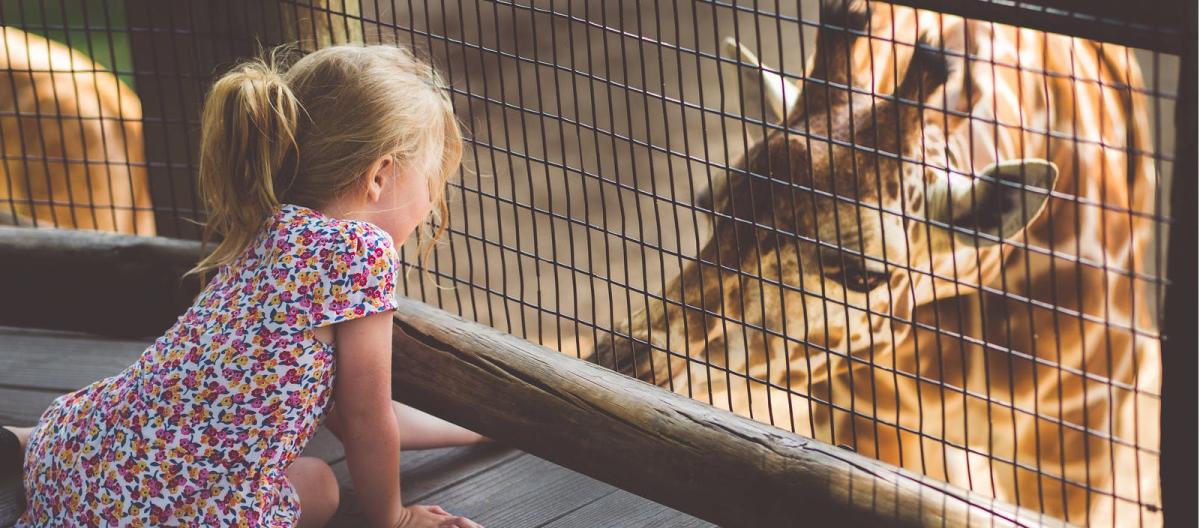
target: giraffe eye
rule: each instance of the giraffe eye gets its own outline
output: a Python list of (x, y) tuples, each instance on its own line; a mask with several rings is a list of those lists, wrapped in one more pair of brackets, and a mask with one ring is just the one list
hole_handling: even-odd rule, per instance
[(847, 289), (863, 293), (867, 293), (888, 281), (889, 274), (885, 272), (874, 271), (861, 268), (848, 267), (842, 269), (842, 282)]

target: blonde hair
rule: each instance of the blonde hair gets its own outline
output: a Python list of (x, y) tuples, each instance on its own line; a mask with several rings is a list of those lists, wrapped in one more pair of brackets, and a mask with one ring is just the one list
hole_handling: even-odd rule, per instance
[(205, 247), (214, 233), (224, 236), (215, 249), (186, 274), (203, 273), (235, 260), (255, 238), (263, 225), (283, 202), (317, 208), (349, 191), (364, 189), (365, 178), (361, 178), (375, 159), (395, 153), (397, 162), (429, 176), (430, 197), (434, 207), (431, 215), (438, 226), (436, 233), (428, 234), (428, 225), (422, 226), (422, 259), (426, 259), (447, 227), (444, 188), (462, 158), (462, 137), (447, 90), (436, 71), (405, 48), (388, 45), (338, 45), (309, 53), (285, 69), (278, 58), (289, 50), (275, 47), (266, 59), (258, 58), (238, 65), (216, 81), (207, 95), (202, 112), (198, 190), (209, 215), (201, 238)]

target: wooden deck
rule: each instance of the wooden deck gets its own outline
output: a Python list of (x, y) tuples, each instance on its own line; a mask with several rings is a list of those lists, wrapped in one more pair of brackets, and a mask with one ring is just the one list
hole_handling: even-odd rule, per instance
[[(438, 504), (453, 513), (465, 515), (488, 527), (679, 527), (706, 526), (710, 524), (512, 448), (499, 445), (484, 445), (467, 447), (403, 452), (401, 459), (402, 488), (406, 503)], [(55, 397), (121, 371), (139, 356), (151, 341), (110, 339), (87, 334), (6, 327), (0, 326), (0, 424), (30, 426)], [(330, 462), (342, 485), (342, 504), (331, 526), (361, 526), (364, 520), (356, 502), (340, 442), (323, 427), (304, 452)]]

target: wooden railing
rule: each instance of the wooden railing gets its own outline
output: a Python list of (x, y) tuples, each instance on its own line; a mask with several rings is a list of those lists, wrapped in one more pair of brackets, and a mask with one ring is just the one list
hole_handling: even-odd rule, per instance
[[(394, 398), (566, 467), (723, 526), (853, 525), (956, 526), (983, 524), (991, 526), (1058, 525), (1059, 521), (742, 417), (523, 340), (413, 300), (400, 299), (393, 335), (393, 394)], [(7, 294), (0, 306), (0, 324), (89, 331), (122, 336), (158, 334), (176, 320), (198, 292), (198, 282), (177, 280), (202, 254), (197, 242), (93, 232), (0, 227), (0, 290)], [(20, 493), (11, 481), (0, 496)]]

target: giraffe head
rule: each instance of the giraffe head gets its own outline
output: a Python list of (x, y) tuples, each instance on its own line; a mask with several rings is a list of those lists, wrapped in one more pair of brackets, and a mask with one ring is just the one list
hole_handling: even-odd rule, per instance
[(896, 81), (889, 93), (855, 82), (855, 50), (864, 46), (873, 18), (865, 2), (824, 1), (811, 71), (797, 84), (761, 65), (752, 52), (728, 39), (721, 54), (737, 62), (740, 78), (725, 81), (740, 86), (746, 114), (761, 113), (767, 130), (696, 203), (713, 212), (715, 229), (696, 260), (686, 264), (655, 300), (615, 327), (614, 337), (599, 340), (592, 359), (659, 384), (688, 384), (699, 375), (711, 387), (722, 374), (707, 367), (716, 365), (767, 384), (783, 383), (783, 363), (816, 356), (859, 357), (888, 350), (899, 334), (909, 331), (914, 307), (957, 295), (985, 271), (979, 264), (1037, 217), (1056, 182), (1057, 170), (1049, 161), (1032, 159), (1007, 160), (974, 172), (947, 148), (943, 92), (955, 69), (949, 56), (925, 36), (910, 44), (896, 44)]

